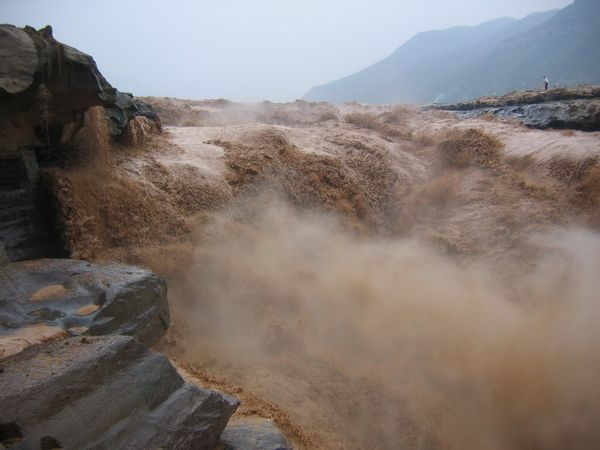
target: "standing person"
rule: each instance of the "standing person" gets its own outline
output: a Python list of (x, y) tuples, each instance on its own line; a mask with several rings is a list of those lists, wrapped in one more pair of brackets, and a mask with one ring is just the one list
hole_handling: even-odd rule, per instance
[(545, 91), (548, 91), (549, 83), (548, 77), (544, 76), (544, 85)]

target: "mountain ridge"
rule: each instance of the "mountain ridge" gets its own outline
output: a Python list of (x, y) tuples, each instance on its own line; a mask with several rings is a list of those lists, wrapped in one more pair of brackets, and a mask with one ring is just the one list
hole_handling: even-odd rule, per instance
[(600, 27), (593, 25), (600, 22), (600, 3), (592, 0), (578, 0), (563, 9), (532, 13), (521, 19), (501, 18), (488, 21), (473, 27), (456, 27), (419, 33), (395, 50), (392, 54), (360, 71), (335, 81), (314, 87), (303, 96), (305, 100), (334, 102), (357, 101), (367, 103), (427, 103), (465, 100), (485, 95), (499, 95), (513, 90), (538, 88), (544, 75), (548, 75), (553, 83), (567, 86), (590, 83), (600, 83), (600, 57), (593, 49), (595, 44), (600, 41)]

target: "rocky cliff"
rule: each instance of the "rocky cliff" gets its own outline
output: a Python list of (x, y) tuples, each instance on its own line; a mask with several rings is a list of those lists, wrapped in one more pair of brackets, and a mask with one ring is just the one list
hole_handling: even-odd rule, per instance
[(139, 141), (139, 128), (144, 126), (160, 131), (161, 125), (158, 116), (150, 106), (137, 100), (130, 94), (122, 93), (112, 87), (99, 71), (92, 57), (76, 49), (55, 40), (50, 26), (37, 30), (30, 27), (20, 28), (10, 25), (0, 25), (0, 186), (0, 239), (11, 261), (48, 256), (65, 256), (59, 232), (55, 227), (51, 199), (40, 183), (39, 169), (52, 166), (76, 159), (86, 151), (81, 137), (86, 126), (85, 113), (92, 107), (104, 108), (109, 133), (115, 140)]
[(27, 449), (48, 448), (83, 449), (157, 449), (161, 448), (196, 449), (214, 448), (220, 435), (239, 402), (232, 398), (188, 384), (182, 378), (166, 357), (152, 352), (131, 337), (115, 336), (94, 338), (75, 338), (30, 348), (14, 356), (1, 361), (3, 372), (0, 378), (0, 428), (12, 430), (12, 436), (5, 436), (3, 444), (9, 448)]

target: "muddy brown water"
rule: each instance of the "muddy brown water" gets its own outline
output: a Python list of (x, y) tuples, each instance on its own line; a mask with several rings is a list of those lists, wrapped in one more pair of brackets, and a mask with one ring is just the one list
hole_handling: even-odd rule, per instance
[[(485, 120), (460, 121), (443, 113), (377, 106), (347, 105), (339, 108), (297, 103), (287, 106), (247, 106), (227, 116), (237, 106), (226, 105), (205, 125), (167, 128), (167, 133), (142, 148), (115, 151), (109, 177), (64, 171), (54, 175), (64, 213), (66, 231), (73, 254), (100, 259), (119, 259), (148, 266), (168, 278), (174, 322), (161, 347), (204, 382), (244, 398), (241, 414), (259, 413), (273, 418), (304, 448), (475, 448), (479, 449), (592, 448), (599, 444), (600, 390), (597, 386), (600, 364), (595, 349), (598, 341), (600, 250), (598, 208), (600, 185), (596, 178), (600, 139), (596, 134), (527, 130), (514, 123)], [(358, 112), (371, 115), (361, 123), (344, 118)]]

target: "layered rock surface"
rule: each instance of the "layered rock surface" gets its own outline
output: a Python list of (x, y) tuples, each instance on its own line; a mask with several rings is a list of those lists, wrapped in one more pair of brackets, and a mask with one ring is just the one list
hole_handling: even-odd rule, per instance
[(465, 118), (479, 117), (488, 114), (500, 117), (506, 117), (519, 119), (525, 125), (533, 128), (544, 129), (552, 128), (557, 129), (573, 129), (585, 131), (600, 131), (600, 100), (573, 100), (571, 101), (547, 102), (543, 103), (486, 108), (460, 112), (458, 117)]
[(239, 402), (226, 396), (185, 383), (166, 357), (152, 352), (131, 337), (113, 336), (112, 337), (76, 338), (31, 347), (18, 354), (0, 361), (2, 372), (0, 379), (0, 426), (12, 431), (12, 436), (6, 436), (15, 449), (36, 449), (48, 442), (66, 449), (108, 449), (127, 448), (152, 449), (167, 448), (212, 449)]
[(572, 129), (586, 131), (600, 131), (600, 86), (588, 86), (579, 88), (565, 89), (553, 89), (549, 91), (533, 91), (517, 92), (498, 97), (484, 97), (473, 101), (437, 106), (436, 108), (452, 111), (457, 111), (458, 118), (465, 119), (475, 118), (487, 115), (515, 118), (521, 121), (524, 125), (532, 128), (545, 129), (551, 128), (560, 129)]
[(0, 154), (0, 182), (0, 201), (0, 241), (5, 245), (8, 258), (12, 260), (32, 259), (49, 255), (60, 256), (66, 256), (59, 232), (55, 224), (54, 215), (48, 194), (39, 184), (38, 166), (35, 154), (32, 150), (24, 150), (19, 153)]
[(167, 299), (166, 281), (156, 275), (140, 268), (119, 264), (93, 264), (82, 261), (62, 259), (42, 259), (8, 264), (0, 268), (0, 357), (16, 353), (30, 344), (65, 335), (100, 335), (117, 334), (133, 336), (142, 342), (149, 345), (157, 341), (168, 328), (170, 318)]

